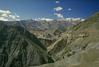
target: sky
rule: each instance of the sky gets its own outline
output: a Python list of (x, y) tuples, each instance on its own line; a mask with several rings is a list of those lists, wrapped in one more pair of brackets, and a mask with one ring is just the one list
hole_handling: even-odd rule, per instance
[[(9, 15), (11, 17), (9, 18), (16, 19), (14, 18), (28, 19), (43, 18), (50, 18), (54, 19), (61, 18), (73, 17), (86, 18), (99, 11), (99, 0), (0, 0), (0, 9), (1, 13), (5, 11), (6, 15), (4, 13), (3, 16), (5, 17)], [(7, 10), (8, 12), (10, 14), (7, 14)], [(2, 16), (1, 19), (4, 19)]]

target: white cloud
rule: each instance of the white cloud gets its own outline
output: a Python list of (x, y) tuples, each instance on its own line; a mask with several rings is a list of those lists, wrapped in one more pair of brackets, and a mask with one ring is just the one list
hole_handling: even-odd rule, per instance
[(59, 18), (64, 18), (64, 16), (62, 14), (58, 13), (54, 13), (54, 15), (55, 15)]
[(0, 20), (4, 21), (8, 21), (8, 19), (3, 18), (5, 17), (0, 17)]
[(60, 11), (63, 10), (63, 7), (59, 6), (53, 9), (56, 11)]
[(15, 16), (18, 18), (20, 18), (20, 16), (15, 13)]
[(8, 17), (8, 14), (4, 13), (5, 14), (1, 14), (2, 17)]
[(61, 2), (60, 1), (56, 1), (57, 4)]
[(78, 18), (65, 18), (66, 21), (84, 21), (86, 19)]
[(73, 9), (69, 8), (68, 7), (68, 11), (71, 11)]
[(85, 19), (81, 19), (81, 21), (85, 21)]
[(8, 14), (12, 13), (8, 10), (0, 10), (0, 13)]
[(53, 21), (53, 19), (47, 18), (37, 18), (33, 20), (38, 21), (44, 20), (47, 21)]
[(15, 19), (16, 19), (16, 16), (12, 15), (9, 15), (10, 18)]
[(17, 15), (12, 13), (11, 11), (7, 10), (0, 10), (0, 20), (5, 21), (19, 21), (20, 19), (18, 18), (21, 18)]

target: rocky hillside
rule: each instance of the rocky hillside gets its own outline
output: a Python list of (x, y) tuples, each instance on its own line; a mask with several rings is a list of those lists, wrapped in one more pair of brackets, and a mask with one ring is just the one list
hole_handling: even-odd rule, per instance
[(37, 39), (35, 35), (31, 34), (21, 26), (16, 24), (12, 25), (7, 24), (4, 22), (0, 21), (0, 67), (23, 67), (34, 66), (43, 64), (51, 62), (53, 62), (53, 59), (52, 61), (51, 57), (48, 56), (46, 47)]
[[(52, 32), (52, 31), (57, 29), (60, 30), (64, 31), (67, 27), (75, 25), (81, 22), (82, 21), (71, 21), (57, 20), (49, 21), (43, 20), (39, 21), (31, 20), (22, 20), (20, 21), (9, 21), (11, 22), (7, 21), (6, 24), (9, 25), (20, 25), (25, 28), (29, 31), (31, 32), (38, 31), (42, 34), (42, 31), (49, 31)], [(44, 33), (45, 32), (43, 32), (43, 33)], [(38, 32), (38, 34), (39, 34), (39, 33)]]
[(83, 22), (71, 28), (71, 30), (62, 34), (62, 35), (55, 43), (48, 47), (48, 53), (53, 57), (54, 61), (56, 61), (55, 63), (47, 64), (39, 66), (36, 67), (99, 67), (99, 13), (96, 13), (96, 14), (92, 16)]
[(33, 34), (38, 38), (39, 38), (39, 39), (44, 45), (46, 42), (46, 46), (51, 45), (54, 41), (55, 43), (55, 40), (61, 35), (59, 34), (65, 31), (65, 30), (69, 30), (67, 28), (79, 23), (81, 21), (77, 21), (73, 22), (75, 21), (71, 21), (57, 20), (50, 21), (42, 20), (38, 21), (32, 20), (22, 20), (20, 21), (6, 21), (5, 24), (9, 26), (20, 26), (27, 30), (28, 31)]
[[(83, 22), (79, 23), (71, 28), (70, 26), (66, 32), (62, 32), (63, 26), (61, 29), (61, 26), (54, 29), (54, 32), (52, 32), (53, 30), (53, 27), (55, 27), (55, 25), (52, 27), (50, 29), (52, 31), (49, 31), (48, 30), (49, 28), (45, 28), (47, 27), (51, 27), (46, 25), (48, 24), (49, 26), (49, 23), (44, 21), (41, 23), (45, 25), (44, 26), (40, 25), (42, 26), (41, 29), (43, 28), (48, 31), (48, 32), (47, 32), (48, 34), (42, 37), (43, 36), (41, 36), (37, 38), (35, 37), (37, 36), (33, 35), (33, 32), (40, 35), (38, 31), (37, 30), (41, 28), (37, 28), (36, 30), (37, 32), (32, 28), (35, 27), (40, 27), (38, 26), (33, 26), (39, 23), (38, 21), (36, 24), (32, 23), (28, 24), (26, 20), (26, 22), (24, 21), (13, 22), (13, 21), (9, 23), (10, 22), (4, 22), (0, 21), (0, 67), (99, 67), (99, 13), (96, 13), (96, 14), (87, 19)], [(57, 39), (53, 42), (52, 40), (49, 40), (54, 38), (56, 38)], [(46, 31), (39, 30), (41, 33), (42, 34)], [(46, 44), (47, 45), (47, 49), (45, 45), (42, 44)], [(50, 34), (48, 33), (49, 32), (51, 32)], [(33, 30), (32, 32), (30, 31)], [(49, 22), (51, 23), (53, 22)], [(52, 45), (49, 45), (50, 44)], [(55, 63), (52, 63), (53, 62)]]

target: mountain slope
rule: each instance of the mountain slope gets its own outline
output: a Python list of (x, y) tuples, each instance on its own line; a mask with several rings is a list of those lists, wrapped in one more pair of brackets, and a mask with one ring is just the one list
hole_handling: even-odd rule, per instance
[(31, 34), (26, 30), (20, 26), (14, 25), (16, 26), (13, 26), (5, 25), (5, 22), (0, 21), (0, 67), (24, 67), (31, 66), (40, 65), (46, 63), (50, 62), (49, 61), (49, 60), (46, 48), (33, 34)]
[(99, 65), (99, 13), (98, 13), (94, 15), (83, 22), (73, 27), (72, 27), (70, 31), (66, 32), (62, 35), (63, 36), (58, 39), (60, 40), (58, 40), (52, 45), (48, 48), (49, 52), (49, 53), (53, 58), (56, 62), (55, 63), (42, 65), (39, 67), (98, 67)]

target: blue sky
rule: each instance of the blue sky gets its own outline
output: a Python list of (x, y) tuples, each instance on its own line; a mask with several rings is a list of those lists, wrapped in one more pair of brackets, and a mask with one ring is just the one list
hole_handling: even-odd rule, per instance
[[(54, 18), (54, 19), (58, 17), (54, 15), (55, 12), (62, 13), (60, 14), (64, 15), (64, 17), (77, 17), (84, 18), (88, 17), (96, 12), (98, 12), (99, 10), (99, 0), (59, 0), (60, 2), (61, 3), (56, 3), (55, 4), (56, 0), (0, 0), (0, 10), (10, 10), (10, 11), (15, 13), (21, 17), (21, 19), (25, 19), (38, 18), (46, 17), (47, 18)], [(59, 11), (56, 11), (53, 9), (59, 6), (61, 6), (63, 9)], [(70, 9), (72, 10), (69, 10)]]

